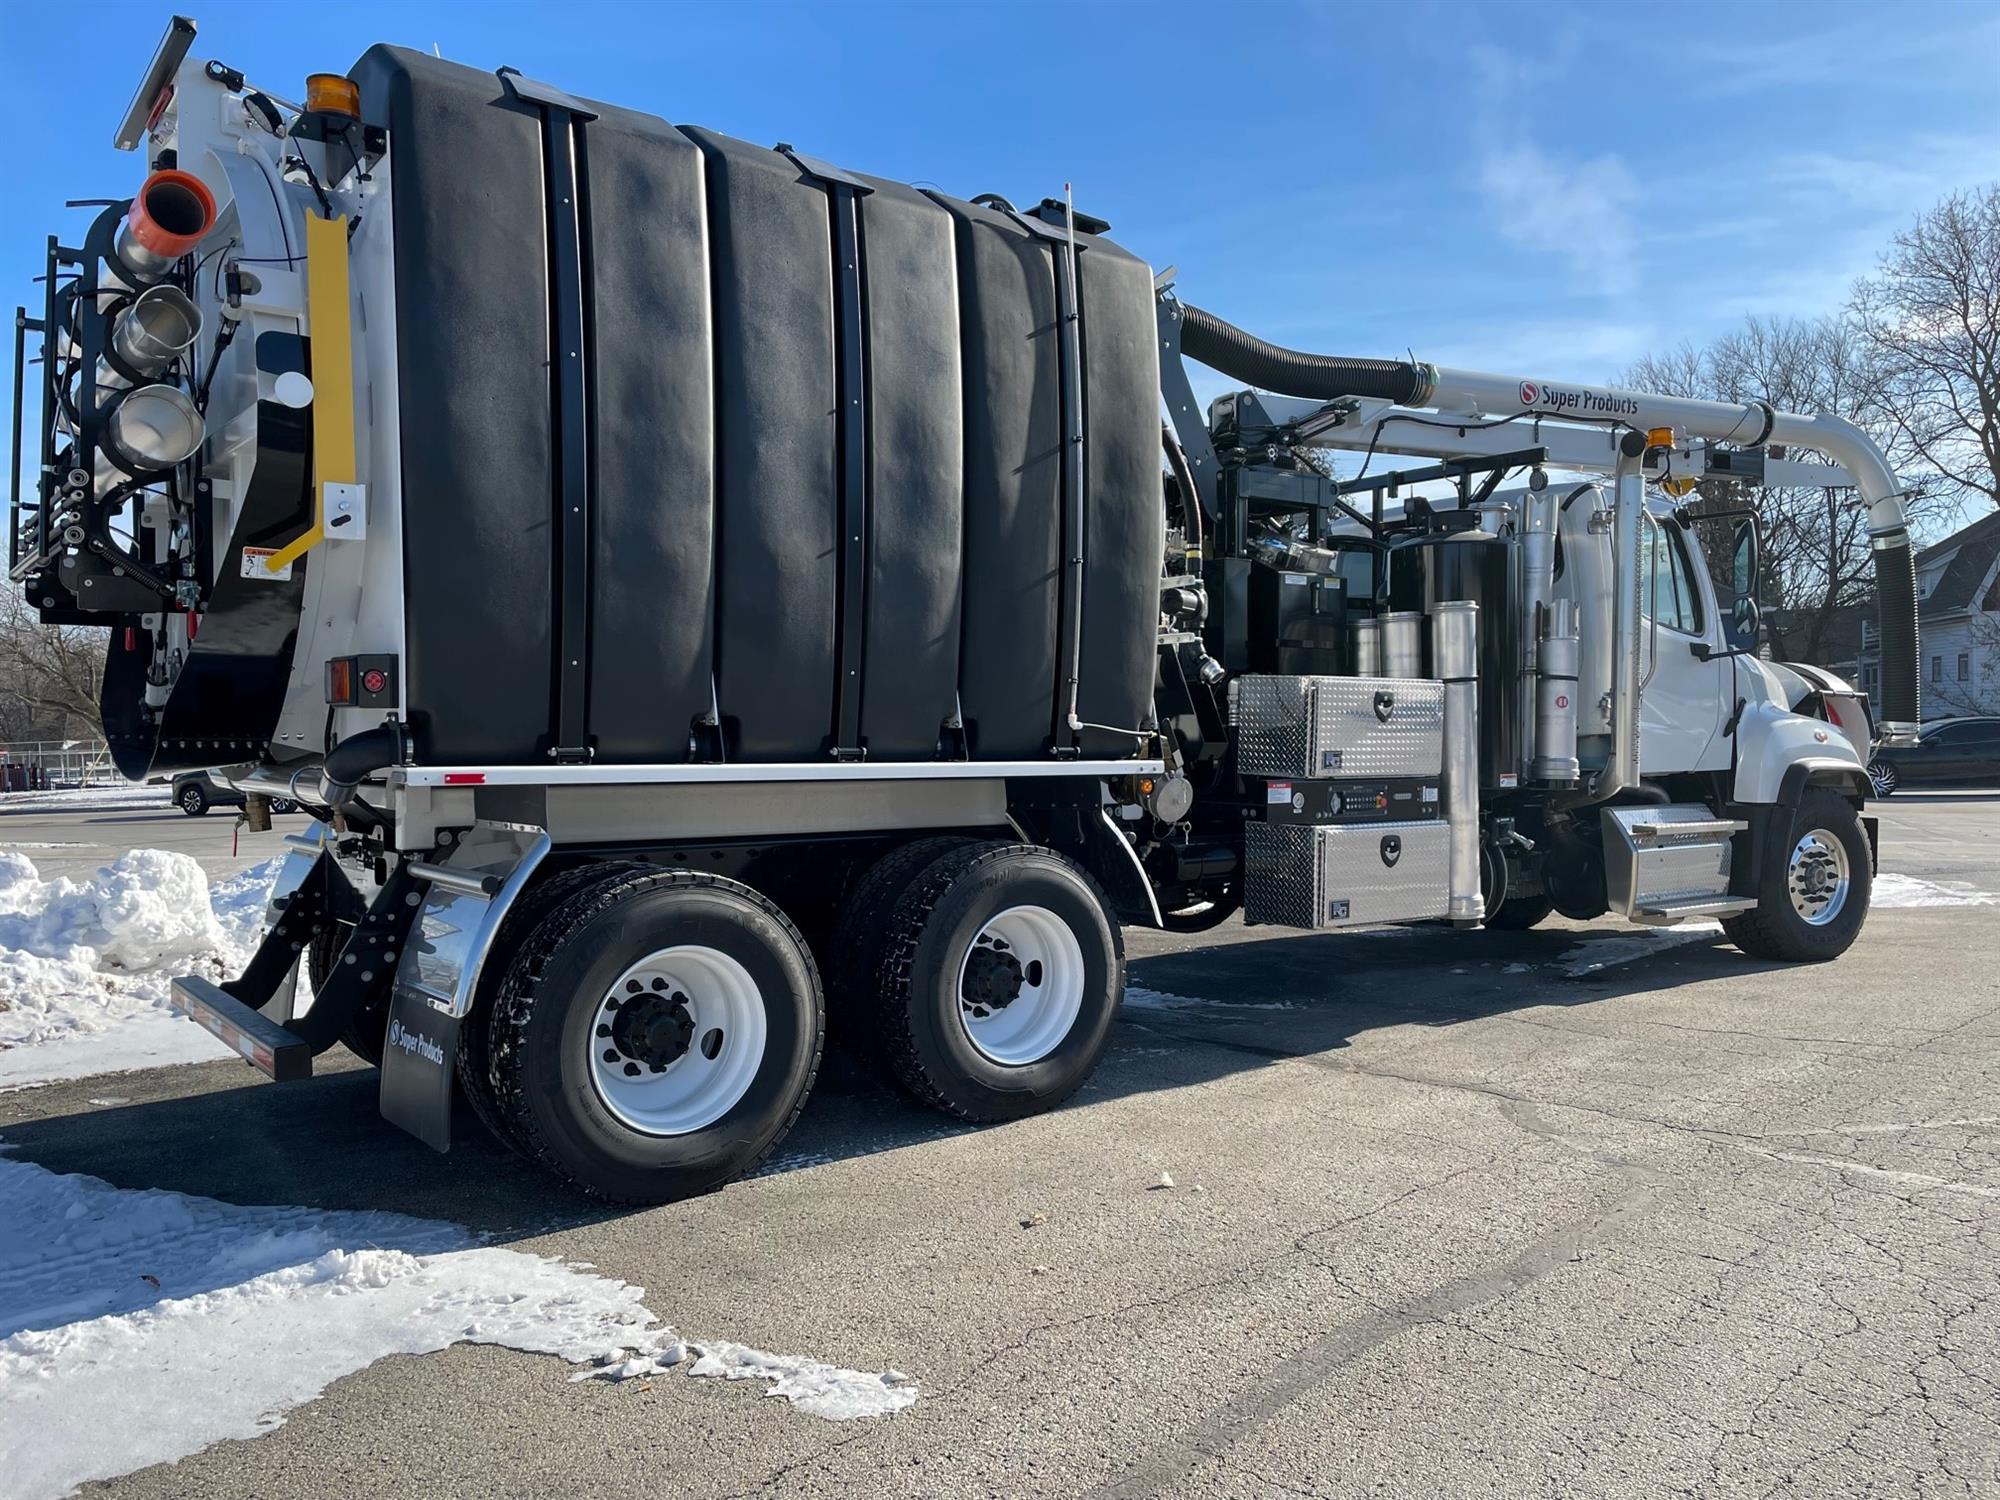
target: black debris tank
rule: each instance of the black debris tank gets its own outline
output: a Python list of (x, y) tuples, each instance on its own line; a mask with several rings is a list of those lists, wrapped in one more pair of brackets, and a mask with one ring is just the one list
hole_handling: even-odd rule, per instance
[[(1144, 263), (1100, 236), (1077, 235), (1076, 317), (1066, 321), (1057, 262), (1069, 247), (1048, 225), (594, 101), (578, 101), (402, 49), (375, 47), (355, 67), (368, 118), (389, 128), (395, 223), (399, 413), (401, 439), (408, 713), (419, 763), (537, 764), (558, 748), (606, 763), (1043, 760), (1062, 754), (1129, 757), (1150, 717), (1163, 529), (1152, 276)], [(581, 300), (586, 370), (582, 411), (563, 412), (553, 395), (551, 331), (564, 296)], [(565, 441), (584, 446), (587, 568), (562, 558)], [(576, 170), (574, 285), (563, 284), (563, 205), (550, 202), (548, 160), (567, 149)], [(561, 705), (585, 681), (582, 745), (557, 746)], [(1064, 526), (1081, 522), (1083, 566), (1065, 580)], [(563, 619), (582, 620), (577, 652), (560, 651)], [(1066, 361), (1073, 361), (1077, 410), (1066, 409)], [(588, 608), (566, 609), (565, 590), (582, 588)]]
[(1391, 610), (1432, 613), (1441, 601), (1468, 601), (1477, 604), (1481, 784), (1489, 788), (1513, 787), (1519, 770), (1519, 636), (1513, 590), (1512, 549), (1505, 540), (1476, 532), (1440, 532), (1409, 539), (1391, 549), (1389, 570)]

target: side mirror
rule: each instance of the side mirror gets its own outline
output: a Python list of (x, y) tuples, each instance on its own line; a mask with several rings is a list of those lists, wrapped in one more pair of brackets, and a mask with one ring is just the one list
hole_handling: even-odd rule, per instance
[(1734, 529), (1730, 558), (1730, 592), (1732, 596), (1726, 632), (1731, 649), (1754, 654), (1757, 648), (1761, 622), (1761, 611), (1758, 601), (1762, 538), (1753, 518), (1740, 521)]

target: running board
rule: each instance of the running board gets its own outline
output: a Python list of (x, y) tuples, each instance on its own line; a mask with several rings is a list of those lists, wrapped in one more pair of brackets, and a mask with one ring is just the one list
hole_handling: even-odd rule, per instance
[(1645, 925), (1665, 926), (1690, 918), (1735, 915), (1755, 907), (1757, 901), (1748, 898), (1696, 895), (1656, 900), (1643, 905), (1632, 914), (1631, 921)]
[(171, 983), (171, 1001), (173, 1008), (199, 1024), (272, 1080), (286, 1082), (311, 1077), (314, 1049), (308, 1040), (299, 1036), (209, 980), (196, 977), (180, 977)]

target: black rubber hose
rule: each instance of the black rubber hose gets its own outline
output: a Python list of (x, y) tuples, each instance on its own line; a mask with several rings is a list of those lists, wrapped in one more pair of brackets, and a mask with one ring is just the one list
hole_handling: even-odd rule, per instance
[(1418, 365), (1401, 361), (1343, 358), (1297, 352), (1266, 342), (1197, 307), (1182, 304), (1181, 352), (1187, 357), (1260, 389), (1306, 399), (1327, 400), (1348, 396), (1385, 399), (1399, 403), (1412, 403), (1427, 391), (1429, 382)]
[(1907, 533), (1873, 550), (1878, 603), (1881, 696), (1876, 713), (1877, 720), (1910, 725), (1920, 724), (1919, 649), (1914, 555)]
[(401, 727), (391, 721), (349, 737), (327, 754), (322, 763), (322, 773), (328, 785), (329, 803), (337, 808), (349, 801), (362, 781), (370, 774), (399, 763), (405, 753)]
[(1163, 449), (1178, 489), (1182, 492), (1184, 520), (1193, 534), (1192, 541), (1196, 551), (1200, 553), (1204, 544), (1203, 504), (1190, 466), (1183, 450), (1168, 424), (1164, 420), (1161, 425)]

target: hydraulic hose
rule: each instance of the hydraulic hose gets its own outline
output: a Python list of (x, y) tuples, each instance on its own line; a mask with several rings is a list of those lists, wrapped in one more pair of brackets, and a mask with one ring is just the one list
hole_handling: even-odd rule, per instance
[(1880, 633), (1880, 700), (1875, 715), (1878, 721), (1910, 726), (1920, 725), (1919, 653), (1914, 555), (1907, 531), (1876, 537), (1873, 552)]
[(1336, 357), (1298, 352), (1266, 342), (1200, 308), (1183, 303), (1180, 351), (1187, 357), (1260, 389), (1306, 399), (1330, 400), (1345, 396), (1385, 399), (1402, 404), (1421, 404), (1433, 385), (1430, 367), (1409, 362)]

